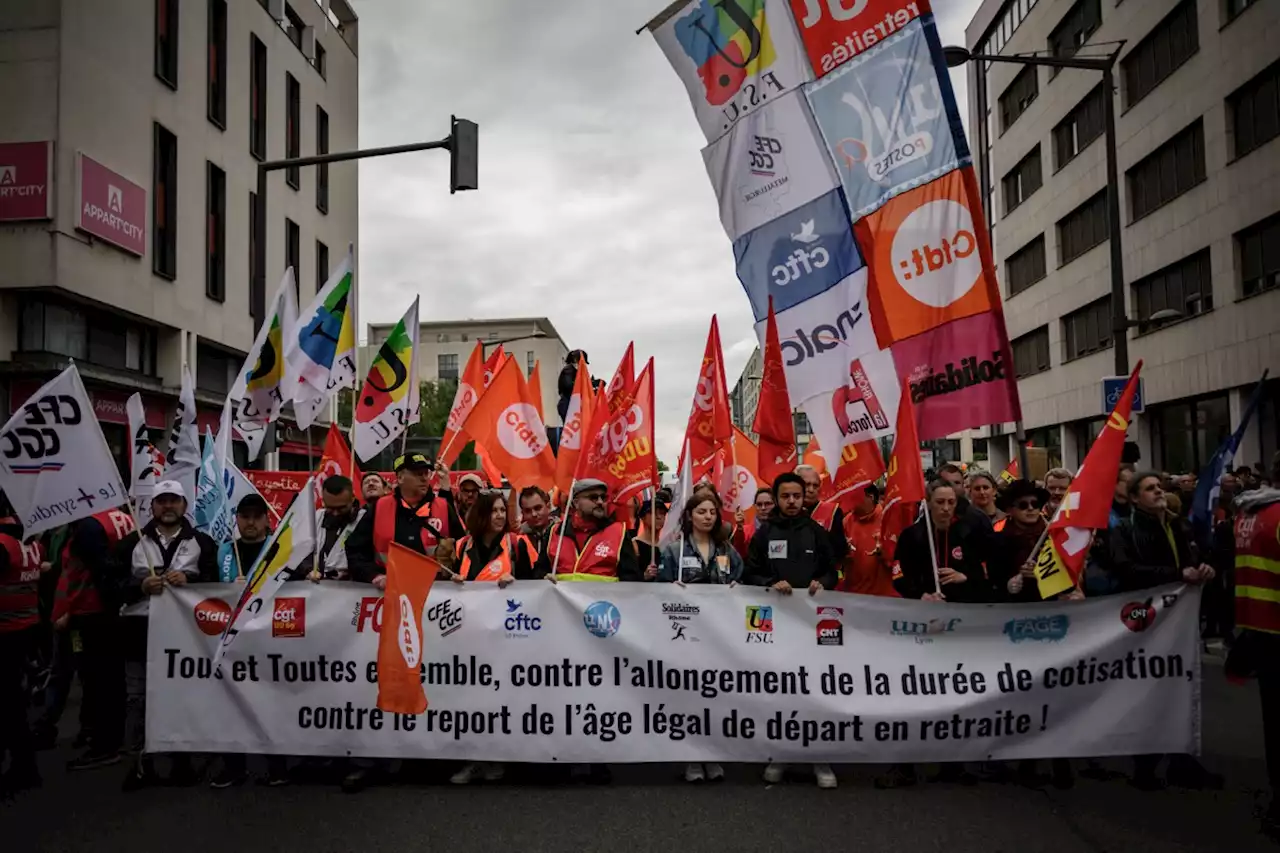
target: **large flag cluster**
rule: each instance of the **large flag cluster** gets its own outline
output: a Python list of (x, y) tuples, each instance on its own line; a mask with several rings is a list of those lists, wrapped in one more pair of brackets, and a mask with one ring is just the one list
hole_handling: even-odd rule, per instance
[[(791, 405), (804, 410), (831, 464), (844, 448), (892, 433), (901, 394), (908, 393), (917, 408), (920, 439), (940, 437), (969, 427), (1020, 418), (1016, 385), (976, 181), (928, 0), (871, 0), (854, 4), (800, 0), (691, 0), (668, 9), (648, 26), (684, 84), (708, 143), (702, 153), (763, 346), (771, 302), (775, 305)], [(698, 436), (693, 436), (694, 476), (699, 476)]]

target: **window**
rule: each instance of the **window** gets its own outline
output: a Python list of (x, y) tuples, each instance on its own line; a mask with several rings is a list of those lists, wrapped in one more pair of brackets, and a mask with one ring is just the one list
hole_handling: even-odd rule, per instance
[(1108, 239), (1107, 190), (1103, 190), (1082, 204), (1057, 223), (1060, 265), (1066, 264)]
[(1009, 39), (1039, 0), (1014, 0), (1005, 4), (1001, 18), (991, 26), (986, 37), (976, 52), (980, 53), (999, 54)]
[(208, 69), (207, 118), (221, 129), (225, 129), (227, 102), (227, 59), (226, 55), (227, 37), (227, 7), (226, 0), (208, 0)]
[(1276, 214), (1235, 235), (1239, 254), (1243, 297), (1248, 297), (1280, 286), (1280, 214)]
[(1153, 445), (1163, 469), (1175, 472), (1195, 472), (1207, 465), (1217, 448), (1232, 431), (1227, 394), (1148, 407), (1148, 416), (1153, 426)]
[(329, 250), (327, 245), (320, 241), (316, 241), (316, 292), (318, 293), (325, 285), (327, 281), (329, 272)]
[(1051, 367), (1050, 358), (1049, 331), (1047, 325), (1012, 340), (1011, 345), (1016, 377), (1021, 378), (1048, 371)]
[(469, 340), (467, 332), (461, 332), (459, 338), (461, 342), (466, 342)]
[(153, 272), (170, 280), (176, 277), (177, 220), (176, 211), (177, 189), (177, 138), (158, 123), (153, 125), (153, 225), (152, 244)]
[(1272, 65), (1231, 94), (1227, 99), (1232, 124), (1234, 157), (1241, 157), (1280, 135), (1280, 61)]
[(1125, 56), (1121, 63), (1127, 106), (1131, 107), (1140, 101), (1198, 51), (1196, 0), (1184, 0), (1156, 25), (1154, 29)]
[(266, 46), (255, 36), (251, 36), (250, 101), (250, 153), (258, 160), (265, 160), (266, 154), (267, 60)]
[(285, 3), (285, 20), (282, 25), (288, 38), (295, 46), (301, 49), (302, 43), (302, 34), (305, 27), (305, 23), (292, 7), (291, 5)]
[[(319, 211), (327, 214), (329, 193), (328, 164), (322, 164), (315, 165), (316, 189), (316, 206)], [(316, 111), (316, 134), (315, 151), (317, 155), (329, 153), (329, 118), (327, 112), (317, 104)]]
[(536, 362), (537, 362), (534, 351), (526, 351), (526, 375), (532, 375)]
[(197, 389), (221, 396), (227, 395), (234, 384), (243, 359), (219, 349), (197, 341), (197, 365), (195, 382)]
[(1259, 0), (1225, 0), (1226, 14), (1226, 23), (1231, 22), (1248, 8), (1256, 4)]
[(989, 455), (989, 440), (985, 438), (976, 438), (972, 440), (972, 462), (984, 462), (988, 461)]
[(1072, 160), (1093, 141), (1105, 133), (1105, 92), (1100, 84), (1092, 90), (1053, 130), (1056, 169), (1061, 169)]
[(257, 221), (258, 213), (257, 196), (255, 192), (249, 192), (249, 231), (248, 278), (250, 290), (249, 307), (251, 318), (258, 319), (255, 310), (258, 286), (255, 276), (255, 262), (257, 247)]
[[(286, 72), (286, 158), (300, 157), (300, 87), (298, 81), (291, 75)], [(286, 183), (295, 190), (300, 188), (300, 167), (293, 166), (286, 168)]]
[(21, 302), (19, 313), (19, 346), (23, 352), (40, 352), (62, 355), (110, 368), (133, 371), (152, 376), (156, 374), (156, 333), (152, 327), (134, 323), (108, 313), (40, 299)]
[(226, 179), (225, 172), (213, 163), (207, 163), (207, 181), (206, 185), (207, 205), (206, 266), (206, 295), (211, 299), (220, 302), (225, 300), (226, 266)]
[(437, 378), (441, 381), (457, 381), (459, 377), (459, 359), (458, 354), (437, 354)]
[(450, 340), (450, 335), (443, 333), (437, 335), (437, 343), (448, 343)]
[(1064, 336), (1065, 360), (1069, 361), (1109, 348), (1112, 344), (1111, 297), (1107, 296), (1066, 315), (1062, 320)]
[(155, 46), (154, 69), (155, 76), (172, 89), (178, 88), (179, 0), (155, 0)]
[(1046, 277), (1046, 257), (1044, 237), (1042, 233), (1006, 259), (1006, 276), (1008, 283), (1008, 293), (1010, 297), (1024, 291)]
[(1126, 174), (1132, 221), (1137, 221), (1205, 180), (1205, 158), (1202, 120), (1198, 119), (1193, 124), (1173, 137), (1128, 170)]
[(295, 283), (300, 285), (300, 230), (298, 225), (286, 217), (285, 224), (285, 267), (294, 269)]
[(999, 98), (1000, 113), (1002, 122), (1002, 132), (1007, 130), (1029, 107), (1035, 100), (1038, 94), (1038, 85), (1037, 68), (1033, 66), (1025, 66), (1015, 77)]
[(795, 412), (793, 414), (795, 434), (800, 435), (805, 435), (813, 433), (805, 412)]
[(327, 52), (321, 43), (317, 40), (315, 43), (315, 51), (313, 65), (316, 70), (323, 79), (327, 77)]
[[(1065, 58), (1072, 57), (1084, 44), (1101, 23), (1101, 0), (1079, 0), (1065, 15), (1051, 33), (1048, 40), (1050, 53), (1055, 56)], [(1053, 69), (1052, 75), (1056, 76), (1057, 69)]]
[(1043, 185), (1040, 147), (1037, 145), (1002, 179), (1006, 210), (1006, 216)]
[(1212, 310), (1213, 304), (1210, 252), (1207, 248), (1200, 252), (1183, 259), (1133, 283), (1134, 299), (1140, 334), (1155, 330), (1172, 321), (1150, 321), (1151, 314), (1162, 310), (1173, 309), (1187, 317), (1195, 316)]

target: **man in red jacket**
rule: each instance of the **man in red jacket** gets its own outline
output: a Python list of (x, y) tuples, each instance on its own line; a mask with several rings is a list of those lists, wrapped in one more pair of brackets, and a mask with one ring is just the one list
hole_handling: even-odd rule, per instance
[(28, 721), (24, 675), (26, 660), (35, 640), (39, 622), (38, 585), (43, 557), (40, 545), (36, 542), (24, 545), (22, 541), (22, 528), (2, 492), (0, 492), (0, 766), (4, 765), (5, 752), (9, 757), (9, 767), (0, 778), (0, 798), (42, 784), (35, 757), (34, 743)]

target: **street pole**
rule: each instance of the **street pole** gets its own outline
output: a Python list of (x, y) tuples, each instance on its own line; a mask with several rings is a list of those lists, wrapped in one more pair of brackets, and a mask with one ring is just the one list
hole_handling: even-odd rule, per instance
[(1127, 338), (1130, 325), (1126, 308), (1126, 299), (1123, 267), (1122, 234), (1119, 197), (1118, 148), (1114, 103), (1115, 93), (1113, 64), (1118, 51), (1111, 58), (1112, 63), (1103, 70), (1104, 112), (1105, 125), (1106, 165), (1108, 187), (1107, 210), (1108, 219), (1111, 283), (1111, 310), (1113, 329), (1113, 342), (1116, 376), (1123, 376), (1129, 373), (1128, 345)]

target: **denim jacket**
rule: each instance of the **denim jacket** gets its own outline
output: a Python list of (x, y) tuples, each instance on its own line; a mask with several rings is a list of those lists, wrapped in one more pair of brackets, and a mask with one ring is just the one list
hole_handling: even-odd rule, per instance
[(692, 584), (726, 584), (742, 580), (743, 564), (741, 557), (729, 542), (717, 543), (710, 561), (704, 561), (692, 538), (685, 536), (667, 544), (661, 550), (660, 564), (658, 578), (659, 582), (674, 582), (678, 580)]

